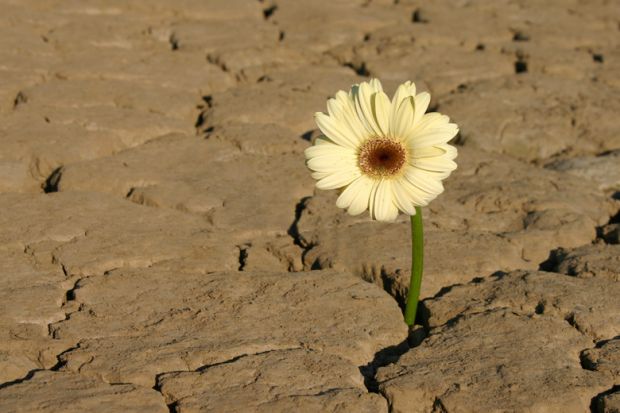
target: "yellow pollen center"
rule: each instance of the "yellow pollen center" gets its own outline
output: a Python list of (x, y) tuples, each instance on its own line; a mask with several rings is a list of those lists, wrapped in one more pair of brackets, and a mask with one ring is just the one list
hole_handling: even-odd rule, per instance
[(387, 177), (397, 175), (401, 170), (405, 163), (407, 155), (406, 148), (399, 142), (391, 139), (380, 137), (382, 138), (374, 138), (370, 139), (365, 143), (361, 147), (358, 159), (360, 169), (367, 175)]

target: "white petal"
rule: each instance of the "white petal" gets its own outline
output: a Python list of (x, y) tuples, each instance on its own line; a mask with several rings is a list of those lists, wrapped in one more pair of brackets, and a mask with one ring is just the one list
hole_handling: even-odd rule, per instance
[(347, 186), (337, 199), (336, 204), (338, 208), (346, 209), (350, 207), (353, 202), (358, 194), (363, 191), (367, 188), (369, 194), (372, 183), (367, 181), (368, 178), (363, 175), (355, 180)]
[(348, 185), (339, 196), (336, 201), (336, 205), (338, 208), (345, 209), (349, 207), (354, 199), (358, 192), (358, 188), (360, 180), (361, 180), (362, 176), (361, 176), (355, 180)]
[(450, 120), (448, 116), (447, 116), (440, 113), (434, 112), (432, 113), (425, 114), (422, 118), (414, 127), (415, 132), (420, 132), (428, 128), (432, 128), (448, 124)]
[(388, 97), (384, 92), (381, 91), (374, 94), (372, 101), (372, 106), (374, 118), (376, 122), (382, 133), (382, 136), (387, 136), (389, 129), (389, 118), (391, 110), (391, 103)]
[(447, 155), (447, 149), (444, 149), (443, 146), (449, 146), (447, 145), (439, 145), (437, 146), (432, 146), (417, 148), (410, 148), (410, 157), (414, 159), (419, 158), (423, 158), (443, 156)]
[(397, 119), (397, 114), (399, 110), (402, 100), (406, 98), (405, 93), (406, 93), (405, 88), (405, 84), (401, 84), (397, 89), (393, 97), (392, 102), (390, 117), (390, 136), (394, 137), (395, 126)]
[(412, 148), (422, 148), (430, 146), (434, 146), (444, 144), (451, 140), (458, 132), (458, 126), (455, 124), (449, 123), (438, 127), (425, 128), (420, 132), (416, 127), (406, 138), (408, 145)]
[(356, 187), (356, 192), (347, 210), (348, 214), (353, 216), (358, 215), (362, 213), (368, 209), (370, 200), (371, 192), (374, 186), (374, 180), (366, 176), (363, 175), (356, 180), (358, 184)]
[(416, 188), (418, 188), (417, 195), (428, 202), (433, 199), (438, 195), (444, 191), (440, 176), (414, 167), (408, 167), (405, 171), (404, 175), (408, 182)]
[(355, 156), (356, 152), (352, 148), (340, 146), (321, 138), (317, 138), (314, 145), (309, 147), (304, 150), (304, 154), (307, 160), (312, 158), (320, 156), (335, 155), (339, 155), (343, 156), (350, 155)]
[(415, 114), (413, 122), (415, 126), (418, 122), (419, 123), (429, 106), (431, 98), (430, 94), (426, 92), (423, 92), (415, 96)]
[(392, 181), (388, 179), (383, 179), (378, 184), (374, 192), (371, 196), (371, 216), (378, 221), (394, 221), (398, 215), (398, 210), (394, 203), (392, 189)]
[(412, 160), (411, 164), (417, 168), (429, 171), (438, 172), (451, 172), (457, 168), (456, 162), (445, 157), (432, 157), (430, 158), (421, 158)]
[(453, 160), (457, 157), (458, 153), (457, 148), (451, 145), (445, 144), (443, 145), (439, 145), (438, 147), (446, 151), (446, 155), (444, 155), (447, 159)]
[[(336, 145), (336, 144), (327, 137), (324, 135), (319, 135), (316, 139), (315, 137), (313, 144), (316, 145)], [(337, 145), (338, 147), (344, 148), (343, 146)]]
[(357, 168), (357, 157), (354, 155), (348, 155), (333, 154), (329, 155), (318, 156), (307, 160), (306, 164), (309, 169), (316, 172), (335, 172), (348, 169)]
[(331, 172), (312, 172), (311, 175), (312, 178), (316, 180), (319, 180), (324, 178), (333, 173)]
[(339, 117), (342, 111), (342, 107), (340, 102), (339, 102), (334, 98), (330, 98), (327, 102), (327, 112), (330, 117), (335, 118)]
[(383, 90), (382, 85), (379, 79), (375, 78), (372, 78), (368, 83), (374, 92), (382, 92)]
[(336, 115), (338, 119), (347, 129), (358, 144), (368, 138), (369, 134), (364, 126), (358, 117), (355, 107), (354, 99), (347, 93), (343, 91), (339, 91), (336, 95), (335, 98), (338, 108), (338, 114)]
[(371, 134), (377, 135), (381, 135), (381, 131), (375, 120), (373, 115), (371, 102), (374, 92), (373, 88), (366, 82), (362, 82), (357, 88), (353, 88), (352, 90), (355, 97), (356, 110), (360, 120)]
[(414, 111), (414, 101), (413, 97), (409, 97), (402, 100), (393, 121), (390, 126), (391, 128), (391, 135), (396, 138), (404, 139), (408, 134), (413, 125)]
[(403, 183), (407, 185), (404, 179), (393, 180), (392, 189), (394, 197), (394, 203), (400, 210), (409, 215), (415, 215), (415, 208), (412, 197), (408, 196), (408, 190), (403, 187)]
[(316, 122), (320, 130), (330, 139), (339, 145), (352, 148), (356, 148), (356, 139), (347, 134), (347, 129), (342, 127), (342, 125), (338, 122), (336, 118), (333, 118), (321, 112), (317, 112), (315, 115)]
[(409, 201), (411, 203), (416, 206), (426, 206), (430, 200), (434, 199), (435, 195), (432, 195), (427, 192), (422, 190), (416, 186), (411, 183), (409, 179), (405, 175), (405, 177), (396, 181), (399, 187), (399, 191), (402, 191), (403, 193)]
[(374, 131), (366, 119), (358, 103), (359, 89), (360, 85), (353, 85), (349, 93), (349, 98), (353, 103), (355, 121), (361, 125), (364, 131), (363, 135), (370, 136), (374, 136), (375, 132)]
[(347, 169), (335, 172), (323, 178), (316, 183), (316, 188), (326, 190), (340, 188), (349, 184), (361, 175), (361, 172), (357, 169)]
[(441, 156), (450, 160), (454, 160), (458, 154), (458, 152), (454, 146), (444, 143), (444, 144), (432, 146), (429, 146), (425, 148), (419, 148), (415, 150), (417, 151), (412, 151), (411, 156), (413, 158), (428, 158), (434, 156)]
[(400, 104), (403, 99), (409, 96), (409, 92), (408, 94), (409, 88), (408, 83), (411, 83), (408, 81), (403, 84), (399, 85), (392, 99), (392, 103), (393, 113), (394, 115)]
[(406, 82), (400, 85), (397, 89), (395, 93), (392, 101), (393, 105), (399, 106), (402, 100), (410, 96), (416, 96), (416, 87), (414, 83), (410, 81), (406, 81)]

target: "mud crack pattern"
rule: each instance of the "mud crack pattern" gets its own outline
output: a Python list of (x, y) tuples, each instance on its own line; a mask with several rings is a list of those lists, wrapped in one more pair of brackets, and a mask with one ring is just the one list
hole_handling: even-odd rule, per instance
[[(619, 323), (620, 128), (616, 120), (620, 107), (620, 17), (617, 7), (607, 1), (429, 2), (422, 5), (406, 0), (297, 1), (287, 0), (78, 1), (74, 2), (0, 0), (0, 208), (0, 412), (148, 412), (299, 411), (409, 412), (504, 411), (612, 412), (620, 410)], [(410, 271), (407, 219), (388, 225), (346, 215), (334, 206), (336, 193), (314, 191), (302, 152), (318, 134), (311, 114), (324, 108), (326, 97), (370, 76), (379, 76), (390, 93), (400, 82), (411, 80), (434, 96), (430, 106), (450, 115), (460, 127), (458, 169), (446, 183), (446, 191), (425, 210), (427, 250), (421, 324), (408, 333), (400, 316)]]

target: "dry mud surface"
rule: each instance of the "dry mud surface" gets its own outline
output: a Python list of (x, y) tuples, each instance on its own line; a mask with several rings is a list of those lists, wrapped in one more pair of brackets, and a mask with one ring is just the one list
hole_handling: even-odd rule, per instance
[[(144, 0), (0, 0), (0, 412), (532, 412), (620, 412), (620, 6), (609, 0), (496, 1), (329, 0)], [(426, 265), (420, 326), (408, 332), (400, 317), (410, 269), (408, 220), (402, 215), (394, 225), (371, 222), (367, 216), (351, 218), (335, 207), (336, 192), (317, 192), (304, 164), (303, 151), (317, 134), (312, 114), (324, 110), (326, 97), (372, 75), (381, 78), (389, 91), (408, 78), (433, 94), (432, 106), (460, 124), (458, 170), (446, 181), (446, 192), (425, 209)]]

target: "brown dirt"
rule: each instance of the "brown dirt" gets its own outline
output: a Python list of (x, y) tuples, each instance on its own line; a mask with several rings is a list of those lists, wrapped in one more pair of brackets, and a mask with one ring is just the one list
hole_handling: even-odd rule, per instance
[[(497, 1), (329, 0), (177, 0), (119, 1), (0, 0), (0, 317), (0, 412), (477, 412), (617, 412), (620, 407), (620, 237), (620, 8), (608, 0)], [(303, 151), (317, 134), (312, 114), (325, 109), (325, 98), (370, 76), (379, 77), (390, 92), (405, 79), (432, 93), (431, 107), (449, 115), (460, 127), (458, 169), (446, 182), (446, 192), (425, 209), (426, 265), (420, 326), (408, 332), (400, 317), (410, 269), (408, 221), (403, 215), (393, 224), (372, 223), (366, 216), (351, 218), (335, 207), (336, 192), (318, 192), (304, 165)]]

